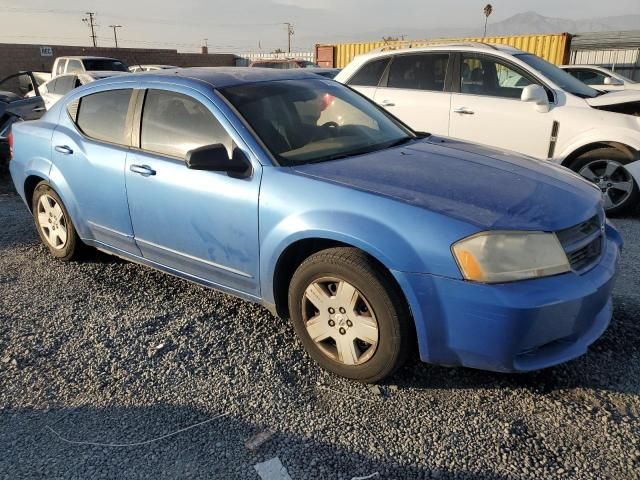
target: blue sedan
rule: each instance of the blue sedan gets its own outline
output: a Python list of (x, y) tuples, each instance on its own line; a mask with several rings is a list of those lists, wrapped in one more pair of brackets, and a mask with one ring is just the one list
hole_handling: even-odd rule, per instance
[(607, 329), (612, 313), (611, 296), (622, 240), (604, 216), (600, 191), (568, 170), (519, 156), (449, 139), (417, 133), (348, 87), (306, 71), (220, 68), (172, 70), (116, 77), (91, 83), (68, 94), (38, 121), (20, 123), (13, 130), (10, 168), (14, 184), (32, 213), (41, 240), (54, 257), (67, 262), (88, 246), (264, 305), (275, 314), (290, 318), (306, 351), (325, 369), (346, 377), (368, 382), (378, 381), (396, 371), (416, 344), (424, 362), (505, 372), (523, 372), (547, 367), (579, 357)]

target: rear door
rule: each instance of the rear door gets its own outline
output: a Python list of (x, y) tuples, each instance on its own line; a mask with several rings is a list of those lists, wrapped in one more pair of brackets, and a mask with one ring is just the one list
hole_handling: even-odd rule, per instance
[(449, 115), (451, 104), (451, 92), (447, 85), (450, 81), (449, 74), (450, 54), (446, 52), (432, 52), (430, 53), (413, 53), (394, 56), (388, 71), (376, 92), (374, 98), (377, 103), (387, 109), (415, 130), (440, 135), (449, 135)]
[(175, 87), (181, 91), (153, 89), (147, 91), (141, 111), (141, 128), (134, 141), (140, 147), (133, 150), (127, 160), (126, 185), (131, 215), (136, 241), (144, 257), (150, 261), (179, 271), (236, 292), (259, 296), (258, 270), (259, 266), (258, 214), (258, 198), (261, 172), (256, 170), (250, 178), (233, 178), (225, 173), (188, 169), (185, 161), (187, 152), (198, 147), (222, 143), (230, 153), (239, 146), (241, 140), (208, 98), (187, 88)]
[(539, 112), (533, 104), (521, 101), (522, 90), (526, 86), (537, 83), (544, 87), (536, 78), (516, 65), (503, 59), (488, 55), (462, 52), (454, 86), (457, 91), (452, 95), (450, 119), (450, 136), (461, 139), (502, 149), (510, 150), (544, 159), (548, 157), (553, 127), (553, 103), (549, 112)]
[(131, 119), (128, 113), (134, 97), (132, 89), (116, 89), (90, 94), (70, 103), (60, 116), (59, 123), (52, 137), (54, 167), (51, 172), (53, 182), (69, 187), (60, 190), (75, 196), (74, 201), (65, 201), (66, 206), (74, 206), (77, 210), (69, 212), (79, 225), (85, 237), (129, 253), (139, 255), (133, 236), (125, 187), (125, 167), (131, 136)]

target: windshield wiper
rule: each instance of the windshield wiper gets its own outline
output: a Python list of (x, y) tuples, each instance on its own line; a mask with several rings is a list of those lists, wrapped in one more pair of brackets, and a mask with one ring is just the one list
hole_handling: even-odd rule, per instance
[(386, 148), (393, 148), (410, 142), (417, 139), (417, 137), (409, 137), (409, 136), (395, 141), (388, 145)]

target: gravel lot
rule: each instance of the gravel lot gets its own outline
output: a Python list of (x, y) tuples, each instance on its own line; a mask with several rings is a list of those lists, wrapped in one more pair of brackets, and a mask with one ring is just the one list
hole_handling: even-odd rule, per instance
[[(278, 456), (293, 479), (347, 479), (379, 473), (375, 478), (640, 478), (640, 220), (615, 219), (627, 243), (615, 300), (615, 317), (609, 330), (584, 357), (566, 365), (533, 374), (503, 375), (470, 370), (438, 368), (412, 361), (379, 391), (323, 373), (305, 356), (288, 322), (271, 316), (265, 309), (142, 267), (99, 254), (77, 263), (65, 264), (54, 261), (39, 242), (27, 210), (4, 179), (0, 185), (0, 478), (259, 478), (252, 465)], [(274, 436), (253, 453), (244, 446), (248, 437), (268, 429)], [(194, 425), (198, 426), (165, 438), (153, 440)]]

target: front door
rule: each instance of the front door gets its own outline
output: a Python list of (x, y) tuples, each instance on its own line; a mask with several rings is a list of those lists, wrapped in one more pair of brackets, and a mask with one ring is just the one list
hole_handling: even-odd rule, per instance
[(165, 90), (148, 90), (144, 101), (140, 133), (140, 147), (127, 158), (126, 183), (132, 222), (136, 241), (145, 259), (231, 291), (259, 297), (258, 271), (259, 257), (258, 220), (258, 199), (261, 170), (256, 170), (250, 178), (233, 178), (224, 173), (188, 169), (184, 160), (188, 151), (205, 145), (224, 144), (229, 152), (238, 147), (226, 120), (220, 121), (213, 112), (218, 112), (209, 99), (194, 92), (188, 94)]
[(444, 53), (435, 53), (402, 54), (394, 57), (389, 68), (388, 80), (380, 85), (375, 94), (375, 101), (415, 130), (445, 136), (449, 134), (449, 114), (451, 106), (451, 95), (447, 87), (447, 74), (450, 54)]
[(520, 100), (523, 88), (534, 83), (538, 83), (536, 79), (516, 66), (492, 56), (462, 53), (461, 58), (460, 71), (456, 87), (457, 93), (452, 94), (450, 120), (450, 136), (471, 142), (488, 145), (496, 148), (510, 150), (542, 159), (548, 158), (553, 124), (553, 104), (549, 112), (539, 112), (534, 105)]

